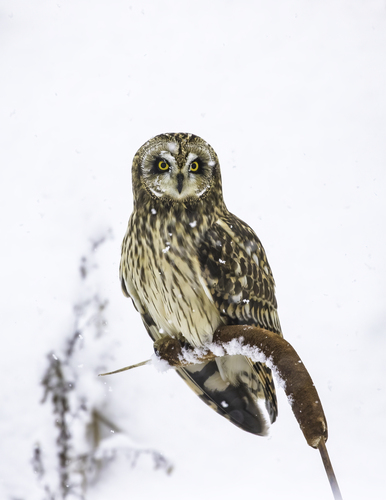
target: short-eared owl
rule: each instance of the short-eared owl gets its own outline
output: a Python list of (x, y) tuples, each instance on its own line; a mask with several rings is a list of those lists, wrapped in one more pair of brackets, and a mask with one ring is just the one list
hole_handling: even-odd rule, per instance
[[(169, 133), (156, 136), (144, 144), (135, 155), (132, 168), (134, 207), (123, 242), (120, 269), (120, 278), (124, 294), (131, 297), (153, 341), (165, 336), (173, 336), (196, 347), (211, 341), (214, 331), (223, 324), (258, 325), (281, 335), (274, 289), (274, 280), (262, 245), (251, 228), (227, 210), (223, 199), (219, 161), (213, 148), (198, 136), (182, 133)], [(263, 363), (254, 363), (243, 355), (219, 357), (212, 361), (177, 370), (181, 376), (203, 401), (240, 428), (255, 434), (264, 435), (277, 415), (277, 404), (274, 386), (270, 370)]]

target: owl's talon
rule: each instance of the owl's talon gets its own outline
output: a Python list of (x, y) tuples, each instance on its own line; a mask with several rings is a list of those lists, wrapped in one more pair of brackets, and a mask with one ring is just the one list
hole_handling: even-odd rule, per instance
[(177, 360), (182, 356), (182, 348), (181, 344), (179, 340), (172, 337), (166, 336), (154, 342), (153, 347), (156, 354), (159, 358), (168, 362), (172, 366), (180, 366), (181, 363)]

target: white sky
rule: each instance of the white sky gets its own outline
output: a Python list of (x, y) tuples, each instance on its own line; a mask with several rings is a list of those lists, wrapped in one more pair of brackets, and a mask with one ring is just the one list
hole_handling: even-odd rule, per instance
[[(88, 339), (80, 356), (85, 370), (78, 373), (80, 389), (124, 430), (134, 447), (159, 450), (175, 465), (169, 477), (145, 458), (133, 469), (126, 459), (113, 461), (87, 493), (87, 500), (132, 498), (187, 499), (244, 496), (318, 500), (332, 497), (318, 452), (307, 446), (281, 390), (279, 396), (279, 418), (267, 440), (244, 433), (203, 405), (173, 373), (161, 374), (149, 366), (102, 380), (94, 377), (98, 363), (112, 369), (144, 360), (152, 354), (152, 345), (131, 303), (122, 296), (117, 276), (121, 242), (132, 207), (130, 168), (133, 155), (148, 138), (161, 132), (182, 131), (199, 134), (217, 150), (222, 167), (224, 196), (229, 209), (252, 226), (264, 244), (276, 281), (280, 316), (284, 334), (302, 357), (318, 389), (329, 423), (328, 449), (345, 499), (383, 499), (386, 486), (384, 463), (386, 399), (385, 395), (386, 249), (385, 240), (386, 178), (386, 2), (382, 0), (353, 0), (199, 1), (3, 0), (0, 10), (0, 198), (3, 227), (1, 270), (3, 345), (0, 367), (2, 374), (0, 422), (0, 494), (8, 500), (43, 499), (42, 486), (34, 476), (30, 462), (34, 443), (40, 442), (46, 453), (47, 480), (55, 482), (54, 422), (49, 405), (41, 406), (42, 389), (39, 385), (49, 350), (60, 351), (74, 326), (74, 303), (98, 293), (109, 300), (104, 340)], [(94, 241), (109, 231), (111, 236), (95, 253), (93, 278), (86, 286), (79, 278), (79, 261)]]

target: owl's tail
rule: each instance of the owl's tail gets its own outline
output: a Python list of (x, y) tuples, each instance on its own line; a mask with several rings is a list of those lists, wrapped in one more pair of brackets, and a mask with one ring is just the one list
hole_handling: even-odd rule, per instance
[[(260, 377), (253, 364), (245, 356), (226, 356), (207, 362), (178, 369), (178, 373), (200, 398), (214, 410), (245, 431), (262, 436), (267, 434), (271, 423), (276, 419), (276, 412), (271, 411), (270, 401), (268, 401)], [(274, 403), (276, 404), (276, 397)]]

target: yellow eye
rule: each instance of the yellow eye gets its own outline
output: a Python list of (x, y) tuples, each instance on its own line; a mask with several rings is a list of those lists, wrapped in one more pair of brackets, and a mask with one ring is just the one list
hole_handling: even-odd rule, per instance
[(197, 172), (199, 168), (199, 163), (196, 161), (195, 161), (190, 164), (190, 171), (193, 172)]
[(161, 159), (158, 163), (158, 166), (159, 170), (163, 171), (167, 171), (169, 169), (169, 165), (166, 161), (162, 160)]

